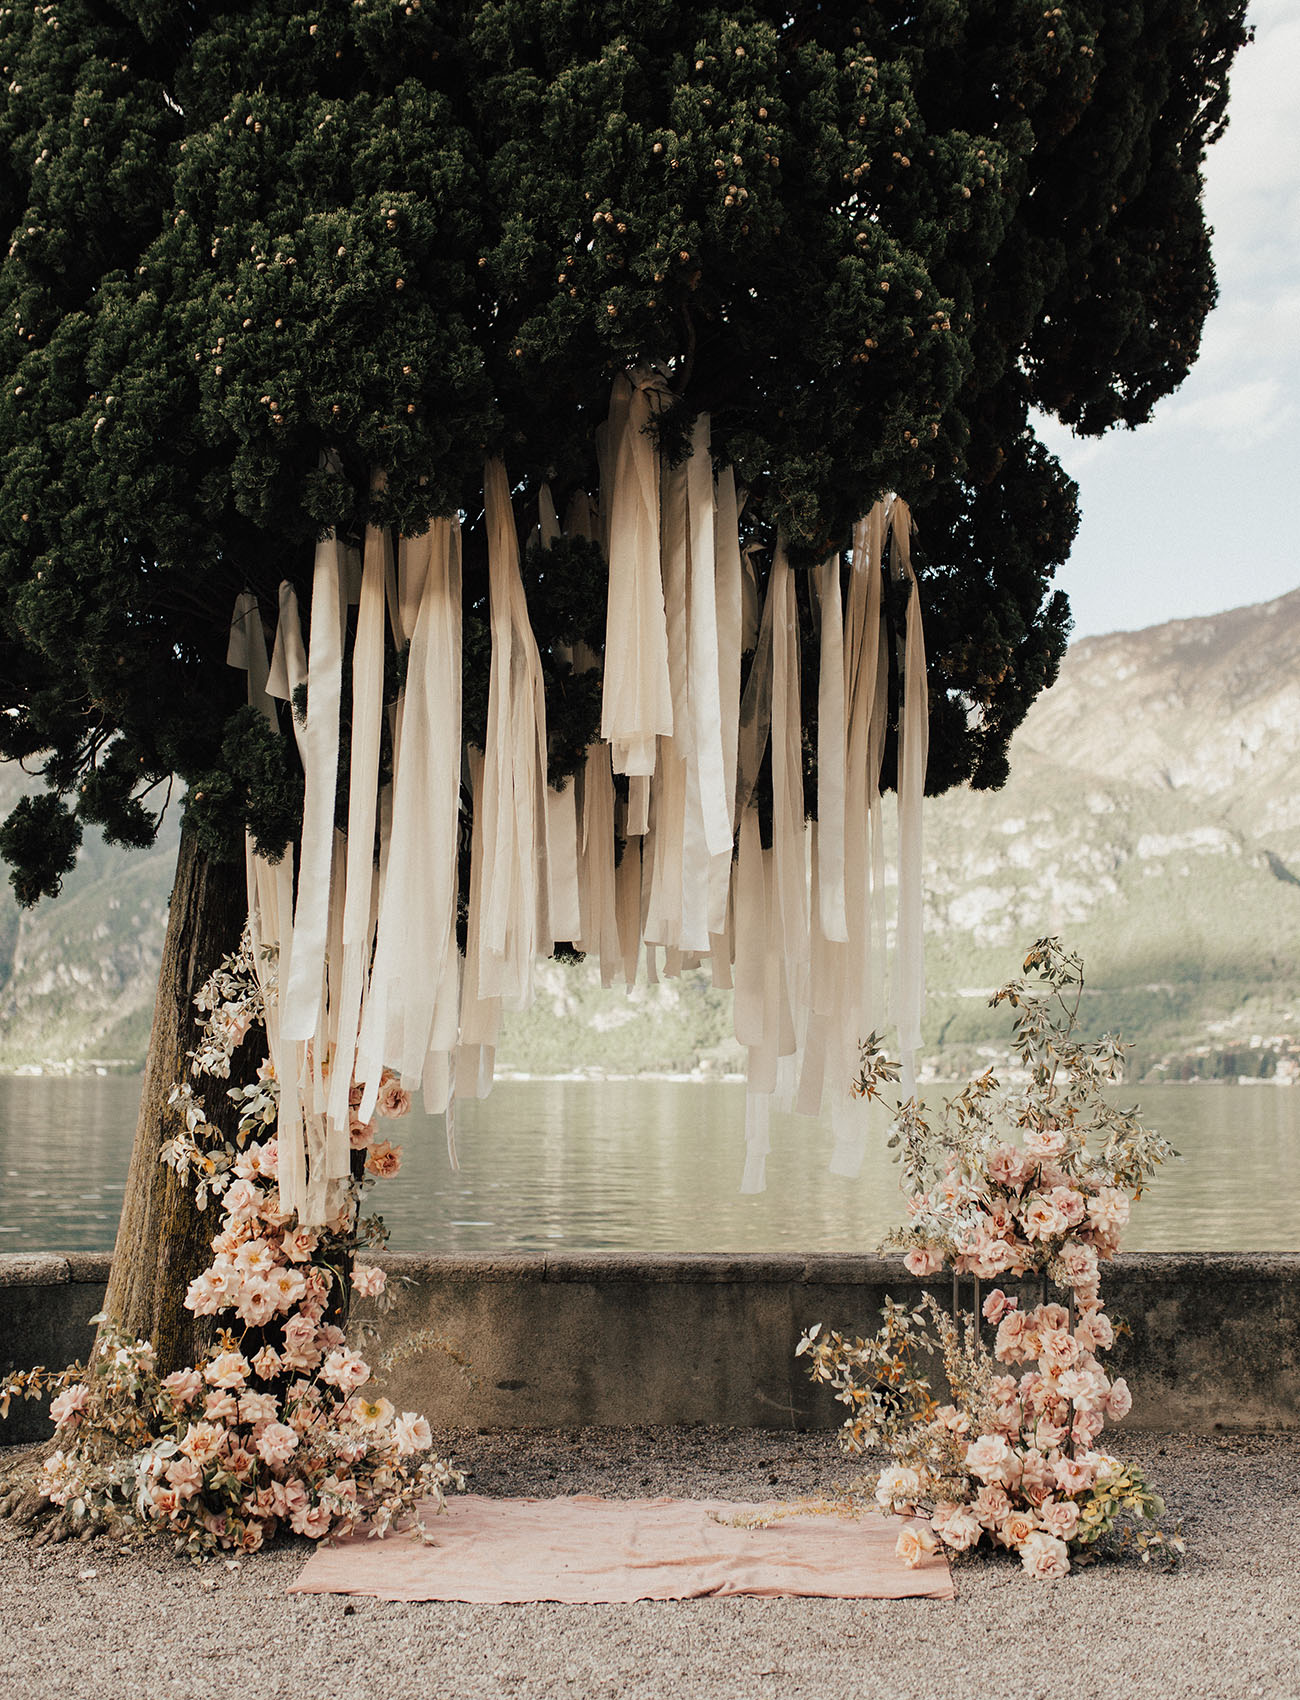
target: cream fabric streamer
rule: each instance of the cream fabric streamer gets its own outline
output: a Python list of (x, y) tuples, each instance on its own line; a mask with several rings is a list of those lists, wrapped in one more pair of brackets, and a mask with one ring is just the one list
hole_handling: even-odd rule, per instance
[(306, 778), (297, 899), (294, 916), (292, 961), (289, 982), (283, 994), (282, 1029), (286, 1039), (304, 1041), (314, 1037), (321, 1011), (322, 984), (328, 930), (338, 753), (346, 557), (342, 544), (333, 535), (318, 544), (315, 561), (308, 660), (307, 743)]
[(430, 1048), (448, 1055), (458, 1043), (458, 956), (455, 935), (461, 758), (461, 578), (458, 521), (436, 518), (423, 536), (399, 540), (398, 569), (403, 620), (412, 619), (399, 755), (394, 768), (391, 834), (383, 905), (380, 912), (370, 990), (362, 1027), (356, 1072), (366, 1085), (360, 1113), (369, 1120), (385, 1061), (397, 1068), (408, 1091), (421, 1085)]
[(307, 661), (296, 590), (287, 580), (279, 586), (279, 610), (274, 646), (266, 688), (269, 695), (291, 703), (290, 718), (301, 761), (305, 770), (307, 759), (305, 722), (300, 720), (293, 704), (297, 689), (307, 681)]
[(481, 995), (502, 997), (504, 1008), (522, 1009), (531, 998), (534, 958), (552, 947), (546, 910), (547, 866), (546, 827), (546, 729), (544, 691), (537, 647), (530, 627), (519, 566), (517, 534), (504, 464), (495, 459), (485, 468), (485, 516), (488, 538), (492, 652), (484, 774), (484, 870), (478, 970)]
[(647, 776), (654, 772), (657, 737), (674, 733), (673, 706), (659, 543), (659, 460), (647, 431), (666, 387), (656, 374), (644, 367), (614, 381), (607, 432), (608, 477), (602, 479), (609, 584), (601, 733), (611, 745), (615, 772)]
[(919, 588), (910, 558), (911, 515), (907, 504), (896, 496), (890, 515), (891, 567), (895, 580), (909, 585), (905, 632), (900, 659), (902, 694), (899, 740), (898, 814), (899, 826), (898, 917), (895, 951), (895, 1012), (903, 1067), (902, 1090), (907, 1097), (915, 1095), (915, 1054), (920, 1045), (925, 996), (923, 941), (922, 814), (929, 739), (926, 665)]
[(387, 579), (391, 571), (392, 540), (387, 530), (372, 526), (367, 529), (356, 633), (352, 656), (352, 703), (345, 889), (340, 938), (342, 956), (334, 1051), (327, 1107), (329, 1134), (328, 1164), (331, 1178), (341, 1178), (349, 1170), (350, 1089), (354, 1074), (363, 993), (370, 964), (374, 913), (375, 845), (384, 678), (384, 622)]

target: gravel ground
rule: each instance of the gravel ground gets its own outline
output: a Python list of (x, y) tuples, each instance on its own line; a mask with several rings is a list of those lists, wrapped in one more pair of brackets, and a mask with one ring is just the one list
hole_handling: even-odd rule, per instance
[[(1183, 1524), (1190, 1555), (1180, 1572), (1160, 1575), (1128, 1562), (1089, 1568), (1056, 1585), (1035, 1585), (1004, 1555), (957, 1564), (956, 1602), (732, 1599), (608, 1606), (412, 1604), (285, 1594), (309, 1547), (298, 1540), (237, 1565), (184, 1566), (163, 1549), (118, 1551), (105, 1544), (40, 1549), (0, 1528), (0, 1699), (249, 1700), (326, 1700), (363, 1693), (384, 1700), (573, 1697), (577, 1700), (717, 1700), (802, 1696), (825, 1700), (1193, 1700), (1298, 1700), (1300, 1690), (1300, 1436), (1191, 1437), (1126, 1434), (1117, 1450), (1147, 1466)], [(491, 1494), (709, 1495), (740, 1500), (816, 1493), (852, 1472), (831, 1435), (697, 1428), (458, 1434), (450, 1449), (476, 1491)]]

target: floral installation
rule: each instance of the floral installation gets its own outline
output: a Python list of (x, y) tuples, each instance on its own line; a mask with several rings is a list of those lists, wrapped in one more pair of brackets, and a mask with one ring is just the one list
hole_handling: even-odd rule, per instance
[[(201, 1208), (212, 1195), (223, 1209), (210, 1263), (190, 1284), (184, 1303), (197, 1315), (220, 1319), (212, 1346), (194, 1365), (160, 1378), (150, 1344), (115, 1333), (104, 1317), (91, 1361), (55, 1373), (40, 1368), (10, 1376), (0, 1387), (0, 1416), (13, 1398), (53, 1393), (54, 1445), (42, 1466), (36, 1489), (42, 1500), (61, 1509), (68, 1532), (165, 1533), (190, 1557), (217, 1550), (254, 1552), (281, 1529), (316, 1540), (361, 1528), (381, 1536), (427, 1501), (440, 1508), (445, 1490), (464, 1482), (447, 1464), (428, 1454), (433, 1440), (427, 1419), (370, 1394), (371, 1366), (350, 1346), (344, 1326), (353, 1296), (387, 1304), (385, 1272), (354, 1257), (388, 1236), (381, 1217), (360, 1218), (365, 1191), (400, 1167), (401, 1147), (375, 1138), (376, 1124), (353, 1119), (354, 1176), (325, 1229), (305, 1229), (279, 1206), (276, 1139), (277, 1089), (273, 1068), (264, 1062), (252, 1084), (228, 1089), (240, 1112), (236, 1139), (228, 1140), (210, 1124), (189, 1080), (171, 1093), (183, 1127), (164, 1147), (161, 1159), (191, 1178)], [(262, 998), (247, 936), (238, 952), (224, 960), (195, 1000), (206, 1017), (190, 1062), (192, 1075), (228, 1080), (232, 1053), (262, 1016)], [(391, 1121), (405, 1114), (411, 1103), (396, 1077), (384, 1074), (376, 1114)]]
[[(1013, 980), (990, 1000), (1017, 1010), (1013, 1044), (1026, 1084), (1003, 1088), (990, 1069), (966, 1085), (933, 1125), (915, 1098), (899, 1106), (890, 1143), (900, 1159), (909, 1223), (888, 1236), (915, 1277), (953, 1272), (953, 1315), (929, 1293), (915, 1308), (887, 1301), (881, 1329), (869, 1342), (812, 1327), (798, 1344), (815, 1381), (830, 1384), (849, 1409), (842, 1440), (850, 1452), (883, 1445), (894, 1461), (862, 1484), (882, 1510), (913, 1518), (899, 1537), (898, 1554), (912, 1566), (942, 1546), (959, 1553), (987, 1544), (1013, 1549), (1036, 1580), (1056, 1579), (1107, 1548), (1130, 1547), (1145, 1561), (1176, 1562), (1184, 1547), (1178, 1535), (1161, 1527), (1165, 1506), (1142, 1473), (1098, 1446), (1106, 1421), (1123, 1419), (1133, 1402), (1124, 1379), (1109, 1377), (1100, 1360), (1116, 1335), (1100, 1297), (1100, 1268), (1118, 1248), (1131, 1206), (1156, 1168), (1175, 1154), (1170, 1145), (1102, 1094), (1120, 1075), (1125, 1047), (1109, 1036), (1089, 1045), (1075, 1037), (1084, 986), (1082, 962), (1045, 938), (1031, 949), (1023, 969), (1037, 981)], [(857, 1093), (874, 1099), (898, 1069), (881, 1056), (874, 1037), (865, 1043)], [(925, 1373), (937, 1355), (942, 1358), (950, 1402), (939, 1405)], [(963, 1276), (974, 1282), (975, 1308), (960, 1313), (956, 1299)], [(999, 1284), (981, 1297), (981, 1284), (996, 1280), (1030, 1290), (1009, 1293)], [(1066, 1302), (1046, 1302), (1048, 1281), (1060, 1289)]]

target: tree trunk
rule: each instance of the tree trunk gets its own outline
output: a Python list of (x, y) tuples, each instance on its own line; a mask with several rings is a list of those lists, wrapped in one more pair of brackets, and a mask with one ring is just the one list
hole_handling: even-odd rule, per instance
[[(211, 1260), (210, 1242), (218, 1227), (219, 1211), (211, 1201), (202, 1213), (196, 1208), (192, 1183), (158, 1159), (163, 1142), (181, 1129), (179, 1117), (168, 1105), (170, 1089), (186, 1075), (186, 1055), (198, 1042), (198, 1015), (192, 999), (222, 958), (238, 947), (247, 911), (245, 873), (241, 866), (214, 862), (199, 848), (193, 833), (183, 827), (166, 932), (138, 1121), (105, 1303), (106, 1316), (129, 1335), (153, 1341), (162, 1375), (193, 1362), (202, 1342), (200, 1321), (182, 1304), (188, 1284)], [(233, 1136), (238, 1121), (226, 1092), (258, 1058), (244, 1055), (236, 1051), (231, 1079), (196, 1082), (209, 1122)]]

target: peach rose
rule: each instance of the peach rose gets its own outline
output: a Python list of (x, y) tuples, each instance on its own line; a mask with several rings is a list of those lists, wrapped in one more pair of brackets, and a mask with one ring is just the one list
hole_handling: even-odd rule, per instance
[(1066, 1219), (1050, 1198), (1040, 1194), (1033, 1194), (1021, 1213), (1021, 1220), (1026, 1237), (1031, 1240), (1043, 1240), (1063, 1232), (1067, 1226)]
[(353, 1269), (352, 1282), (354, 1293), (361, 1297), (376, 1297), (384, 1291), (387, 1279), (385, 1271), (375, 1266), (356, 1264)]
[(1132, 1408), (1132, 1395), (1124, 1378), (1116, 1378), (1112, 1383), (1105, 1401), (1106, 1414), (1111, 1420), (1118, 1421), (1127, 1416)]
[(372, 1174), (380, 1178), (390, 1177), (400, 1171), (402, 1147), (394, 1145), (387, 1141), (379, 1141), (371, 1144), (366, 1161), (366, 1169)]
[(236, 1389), (243, 1386), (250, 1372), (250, 1365), (240, 1352), (229, 1351), (219, 1354), (210, 1361), (204, 1371), (204, 1377), (213, 1386), (224, 1389)]
[(206, 1420), (215, 1423), (226, 1423), (233, 1422), (237, 1415), (237, 1401), (232, 1392), (214, 1390), (207, 1394), (204, 1401), (203, 1413)]
[(189, 1424), (186, 1434), (179, 1443), (180, 1450), (200, 1465), (215, 1456), (220, 1446), (222, 1438), (221, 1431), (206, 1421)]
[(349, 1140), (351, 1149), (356, 1150), (363, 1149), (369, 1146), (375, 1131), (374, 1121), (364, 1122), (355, 1114), (351, 1114), (349, 1128)]
[(908, 1568), (918, 1568), (927, 1556), (937, 1550), (938, 1543), (932, 1531), (924, 1525), (908, 1524), (900, 1532), (895, 1550), (897, 1555)]
[(1021, 1508), (1009, 1512), (998, 1527), (997, 1538), (1001, 1544), (1013, 1550), (1020, 1550), (1038, 1525), (1033, 1514)]

